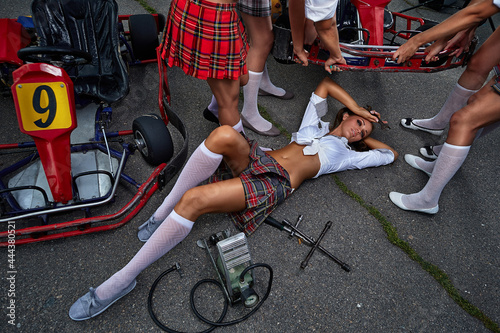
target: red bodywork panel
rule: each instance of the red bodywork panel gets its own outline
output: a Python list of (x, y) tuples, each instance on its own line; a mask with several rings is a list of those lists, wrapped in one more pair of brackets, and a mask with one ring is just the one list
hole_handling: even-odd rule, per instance
[(384, 23), (384, 9), (391, 0), (350, 0), (356, 7), (360, 16), (360, 19), (363, 27), (370, 31), (370, 36), (369, 45), (383, 45)]
[(77, 125), (76, 120), (73, 83), (65, 71), (60, 68), (44, 63), (26, 64), (13, 72), (14, 83), (11, 88), (14, 99), (20, 131), (29, 135), (34, 139), (54, 201), (66, 203), (73, 198), (71, 168), (70, 143), (70, 134)]
[(20, 66), (24, 63), (17, 57), (17, 51), (27, 46), (30, 42), (30, 37), (28, 33), (21, 24), (14, 19), (0, 19), (0, 30), (3, 35), (0, 39), (0, 63), (4, 62), (19, 66)]

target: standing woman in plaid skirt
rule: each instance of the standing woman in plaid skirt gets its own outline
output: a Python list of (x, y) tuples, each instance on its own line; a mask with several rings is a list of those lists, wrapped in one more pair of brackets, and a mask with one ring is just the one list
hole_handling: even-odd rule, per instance
[[(138, 239), (147, 242), (127, 265), (95, 289), (91, 288), (89, 292), (75, 302), (68, 313), (73, 320), (85, 320), (96, 316), (135, 287), (137, 275), (143, 270), (170, 250), (188, 235), (196, 220), (201, 214), (228, 212), (237, 228), (251, 235), (274, 209), (296, 190), (304, 180), (339, 171), (385, 165), (393, 162), (398, 156), (397, 152), (387, 145), (369, 136), (373, 128), (372, 122), (378, 121), (379, 113), (361, 108), (347, 92), (329, 78), (325, 78), (318, 86), (312, 95), (298, 132), (294, 133), (291, 142), (281, 149), (265, 152), (260, 149), (256, 142), (248, 140), (229, 125), (216, 128), (190, 157), (169, 194), (150, 219), (139, 228)], [(320, 119), (328, 112), (326, 98), (330, 95), (346, 106), (338, 112), (333, 128)], [(360, 141), (366, 148), (362, 151), (356, 151), (350, 148)], [(209, 184), (197, 186), (205, 180), (209, 180)]]
[(247, 68), (245, 63), (248, 47), (245, 31), (236, 11), (237, 0), (172, 0), (167, 22), (166, 40), (165, 47), (162, 52), (162, 59), (166, 60), (170, 67), (175, 66), (180, 67), (186, 74), (206, 81), (217, 101), (219, 108), (219, 124), (232, 126), (239, 132), (243, 132), (243, 128), (238, 111), (238, 104), (240, 87), (246, 84), (248, 80)]

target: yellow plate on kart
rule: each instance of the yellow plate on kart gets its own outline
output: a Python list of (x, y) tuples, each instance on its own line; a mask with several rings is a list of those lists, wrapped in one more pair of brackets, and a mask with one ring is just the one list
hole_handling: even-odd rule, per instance
[(65, 129), (72, 126), (72, 120), (69, 105), (68, 93), (64, 82), (45, 82), (41, 83), (29, 83), (17, 84), (16, 89), (17, 97), (21, 116), (23, 129), (26, 131), (37, 131), (44, 130)]

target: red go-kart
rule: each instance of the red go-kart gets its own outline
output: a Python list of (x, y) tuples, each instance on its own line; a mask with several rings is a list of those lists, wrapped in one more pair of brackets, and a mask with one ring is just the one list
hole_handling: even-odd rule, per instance
[[(31, 7), (37, 43), (26, 48), (31, 40), (22, 25), (15, 20), (0, 19), (0, 33), (10, 36), (9, 43), (0, 43), (0, 59), (3, 85), (10, 86), (16, 110), (19, 129), (34, 140), (29, 142), (0, 144), (0, 153), (14, 151), (23, 155), (21, 159), (0, 170), (0, 246), (27, 243), (78, 235), (117, 228), (132, 219), (146, 203), (153, 193), (171, 179), (181, 168), (187, 156), (188, 137), (184, 125), (171, 107), (165, 66), (157, 55), (161, 47), (158, 36), (166, 22), (161, 15), (143, 15), (119, 16), (116, 0), (34, 0)], [(110, 131), (112, 105), (125, 98), (129, 91), (128, 66), (145, 62), (157, 62), (160, 73), (159, 115), (151, 114), (135, 118), (131, 129)], [(139, 151), (146, 161), (155, 167), (145, 181), (138, 181), (124, 172), (126, 162), (135, 151)], [(121, 183), (136, 189), (127, 202), (113, 213), (95, 216), (94, 209), (115, 201)], [(180, 151), (174, 156), (173, 141), (168, 128), (171, 123), (176, 128), (183, 140)], [(82, 211), (85, 216), (66, 221), (67, 217), (76, 211)]]

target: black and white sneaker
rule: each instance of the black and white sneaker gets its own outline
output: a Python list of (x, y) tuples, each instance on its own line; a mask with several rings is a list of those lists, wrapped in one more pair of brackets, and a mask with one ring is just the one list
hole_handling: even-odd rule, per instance
[(430, 129), (417, 125), (413, 122), (414, 118), (405, 118), (401, 119), (401, 125), (406, 128), (414, 130), (419, 130), (430, 133), (431, 134), (439, 136), (443, 134), (444, 129), (440, 129), (436, 130), (434, 129)]

